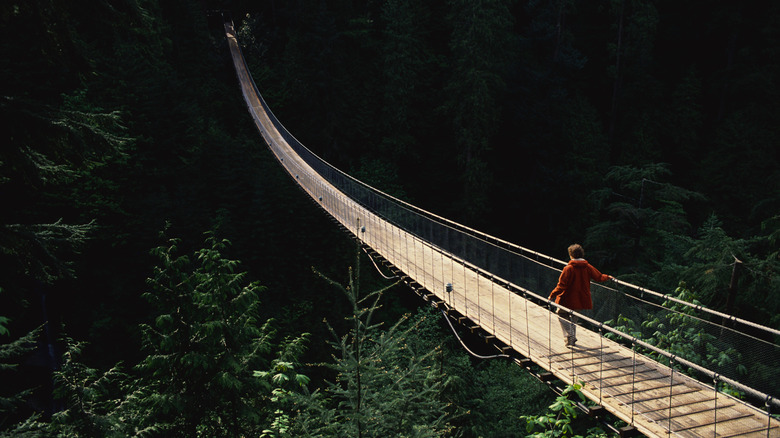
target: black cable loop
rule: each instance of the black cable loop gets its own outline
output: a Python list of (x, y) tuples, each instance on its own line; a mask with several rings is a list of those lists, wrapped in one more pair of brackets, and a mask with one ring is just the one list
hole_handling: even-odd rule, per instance
[(371, 255), (364, 247), (362, 249), (366, 254), (379, 274), (386, 280), (390, 280), (398, 278), (398, 275), (388, 276), (384, 275), (381, 271)]
[(462, 346), (468, 353), (474, 357), (481, 359), (509, 358), (511, 357), (506, 354), (493, 355), (489, 356), (483, 356), (475, 353), (468, 348), (457, 333), (454, 327), (446, 313), (444, 309), (440, 309), (444, 317), (451, 329), (453, 333), (458, 340)]

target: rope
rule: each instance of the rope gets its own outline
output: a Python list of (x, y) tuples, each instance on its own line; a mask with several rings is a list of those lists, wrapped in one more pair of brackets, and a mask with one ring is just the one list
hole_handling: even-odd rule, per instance
[(448, 323), (453, 333), (458, 340), (462, 346), (468, 353), (474, 357), (481, 359), (509, 358), (510, 356), (506, 354), (503, 354), (487, 356), (480, 355), (475, 353), (468, 348), (459, 336), (456, 331), (450, 320), (447, 316), (443, 309), (440, 309), (445, 319)]
[(373, 258), (363, 246), (362, 249), (366, 254), (379, 274), (385, 279), (389, 280), (394, 279), (399, 277), (396, 275), (392, 276), (388, 276), (384, 275), (378, 267)]

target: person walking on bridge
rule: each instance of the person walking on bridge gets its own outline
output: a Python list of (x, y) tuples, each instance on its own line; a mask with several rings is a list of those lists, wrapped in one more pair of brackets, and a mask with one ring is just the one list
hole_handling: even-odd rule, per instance
[(590, 281), (603, 282), (614, 278), (608, 275), (603, 274), (584, 259), (584, 248), (578, 244), (572, 244), (568, 249), (570, 260), (561, 273), (557, 285), (550, 294), (549, 299), (567, 309), (558, 308), (559, 319), (566, 342), (566, 346), (573, 347), (577, 341), (576, 334), (576, 325), (578, 318), (567, 310), (581, 310), (593, 308), (590, 289)]

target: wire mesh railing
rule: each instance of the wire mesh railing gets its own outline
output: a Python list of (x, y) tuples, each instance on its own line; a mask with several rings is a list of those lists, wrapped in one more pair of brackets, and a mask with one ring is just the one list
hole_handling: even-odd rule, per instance
[[(502, 240), (441, 217), (388, 195), (365, 184), (330, 165), (300, 143), (279, 121), (263, 99), (242, 57), (236, 62), (242, 63), (257, 100), (247, 102), (251, 106), (258, 106), (269, 118), (261, 121), (254, 110), (252, 114), (259, 126), (269, 123), (278, 134), (261, 129), (266, 140), (288, 170), (305, 190), (359, 237), (384, 245), (393, 257), (408, 264), (398, 267), (429, 289), (451, 300), (459, 300), (466, 313), (473, 309), (480, 313), (473, 317), (496, 330), (505, 330), (512, 344), (514, 336), (530, 336), (533, 319), (512, 319), (519, 307), (533, 305), (546, 309), (550, 326), (556, 305), (547, 300), (547, 293), (554, 288), (565, 262)], [(780, 332), (686, 302), (671, 294), (661, 294), (622, 281), (592, 285), (594, 309), (577, 313), (582, 323), (641, 354), (647, 355), (678, 372), (696, 376), (720, 389), (741, 396), (751, 396), (757, 405), (780, 410), (777, 400), (780, 396)], [(500, 304), (509, 307), (509, 328), (498, 327), (490, 308), (495, 306), (495, 294), (485, 288), (503, 287), (521, 299)], [(465, 284), (469, 275), (476, 275), (475, 290), (470, 296), (464, 291), (445, 292), (449, 283)], [(526, 325), (526, 330), (515, 330), (512, 324)], [(280, 141), (289, 146), (293, 153), (279, 146)], [(528, 349), (534, 340), (528, 338)]]

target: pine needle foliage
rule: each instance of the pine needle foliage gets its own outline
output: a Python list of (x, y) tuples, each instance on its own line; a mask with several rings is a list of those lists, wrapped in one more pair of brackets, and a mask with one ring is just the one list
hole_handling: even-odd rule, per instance
[(149, 395), (143, 384), (124, 371), (122, 364), (117, 364), (108, 370), (103, 371), (89, 367), (82, 360), (82, 352), (87, 344), (69, 339), (67, 352), (63, 355), (63, 363), (60, 369), (54, 373), (55, 389), (55, 396), (63, 409), (54, 414), (48, 428), (51, 433), (64, 437), (153, 437), (163, 429), (158, 424), (145, 424), (151, 413), (144, 409), (144, 404), (139, 402)]
[[(35, 416), (25, 419), (19, 418), (19, 408), (24, 405), (26, 398), (32, 393), (32, 389), (28, 388), (17, 391), (7, 392), (13, 385), (5, 384), (0, 386), (0, 437), (10, 436), (41, 436), (36, 434), (41, 428)], [(20, 359), (35, 349), (36, 341), (40, 335), (40, 329), (36, 329), (17, 339), (0, 345), (0, 378), (5, 382), (12, 382)]]
[(299, 401), (301, 407), (292, 430), (298, 436), (348, 436), (364, 438), (393, 436), (416, 437), (444, 436), (448, 431), (448, 407), (442, 396), (444, 379), (435, 363), (437, 350), (416, 351), (408, 340), (420, 323), (404, 317), (388, 328), (383, 329), (383, 324), (374, 320), (383, 293), (392, 288), (394, 284), (361, 295), (360, 291), (359, 256), (354, 270), (349, 268), (349, 280), (346, 286), (317, 273), (328, 283), (342, 292), (351, 304), (352, 312), (347, 318), (351, 326), (347, 333), (340, 335), (329, 325), (333, 340), (331, 344), (334, 350), (333, 363), (325, 365), (335, 373), (334, 381), (327, 382), (325, 389)]
[(253, 375), (253, 370), (269, 368), (267, 356), (272, 350), (272, 336), (271, 321), (260, 322), (258, 318), (259, 295), (265, 289), (256, 282), (248, 282), (246, 272), (238, 272), (239, 261), (226, 259), (222, 254), (229, 243), (208, 232), (205, 247), (195, 252), (193, 257), (178, 254), (180, 241), (175, 239), (151, 252), (161, 261), (148, 281), (151, 290), (143, 295), (158, 312), (154, 323), (141, 325), (144, 349), (150, 354), (136, 367), (149, 382), (150, 393), (145, 401), (156, 420), (167, 425), (169, 436), (249, 436), (255, 434), (262, 415), (261, 381)]

